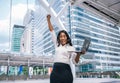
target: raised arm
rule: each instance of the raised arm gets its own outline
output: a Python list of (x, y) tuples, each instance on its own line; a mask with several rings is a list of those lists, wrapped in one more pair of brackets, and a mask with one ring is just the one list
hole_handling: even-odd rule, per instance
[(47, 21), (49, 29), (51, 32), (54, 30), (50, 20), (51, 16), (52, 15), (47, 15)]
[(55, 46), (56, 48), (57, 46), (57, 38), (54, 30), (50, 20), (51, 16), (52, 15), (47, 15), (47, 21), (49, 29), (51, 33), (52, 39)]

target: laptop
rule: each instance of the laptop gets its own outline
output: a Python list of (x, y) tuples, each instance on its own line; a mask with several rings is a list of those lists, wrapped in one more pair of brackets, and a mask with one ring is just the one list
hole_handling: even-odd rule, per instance
[(91, 42), (91, 38), (87, 37), (86, 37), (83, 43), (81, 50), (81, 51), (72, 50), (69, 49), (68, 52), (81, 52), (83, 50), (85, 50), (87, 52), (90, 44)]
[(83, 45), (81, 49), (81, 52), (83, 50), (88, 51), (89, 46), (91, 41), (91, 38), (87, 38), (89, 37), (85, 38)]

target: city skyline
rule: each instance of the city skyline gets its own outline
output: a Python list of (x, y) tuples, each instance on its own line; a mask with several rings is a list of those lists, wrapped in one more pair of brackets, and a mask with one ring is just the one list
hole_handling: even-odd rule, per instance
[[(0, 18), (0, 51), (10, 51), (9, 40), (9, 30), (11, 30), (10, 32), (12, 33), (12, 28), (14, 24), (21, 25), (23, 25), (23, 19), (25, 14), (27, 10), (27, 0), (9, 0), (8, 1), (7, 3), (5, 0), (1, 0), (0, 7), (0, 11), (2, 11)], [(28, 3), (28, 9), (34, 9), (34, 1), (36, 0), (29, 0)], [(10, 2), (12, 1), (12, 5), (11, 10), (12, 10), (11, 15), (11, 24), (10, 21)], [(11, 27), (11, 28), (8, 27), (12, 26)], [(11, 39), (11, 36), (10, 37)]]
[[(32, 4), (28, 5), (28, 0), (27, 0), (20, 2), (14, 2), (14, 0), (10, 0), (13, 4), (11, 8), (12, 12), (8, 13), (8, 23), (1, 21), (0, 27), (1, 31), (1, 33), (3, 33), (2, 30), (7, 32), (6, 33), (1, 35), (0, 33), (1, 38), (0, 41), (0, 48), (1, 48), (6, 50), (6, 52), (1, 52), (2, 50), (0, 49), (1, 50), (0, 57), (1, 57), (0, 62), (0, 76), (6, 75), (13, 76), (17, 77), (25, 75), (28, 79), (35, 78), (32, 76), (37, 76), (48, 75), (49, 77), (49, 69), (52, 69), (53, 64), (57, 62), (60, 63), (64, 63), (70, 65), (71, 70), (73, 75), (73, 77), (84, 78), (120, 78), (120, 31), (120, 27), (113, 23), (101, 17), (97, 14), (90, 11), (84, 8), (79, 5), (72, 5), (70, 4), (72, 3), (67, 0), (33, 0), (34, 2)], [(75, 49), (76, 50), (74, 53), (70, 53), (69, 50), (71, 51), (68, 44), (68, 42), (63, 45), (61, 41), (60, 42), (60, 46), (58, 45), (58, 49), (60, 47), (63, 52), (59, 52), (56, 48), (57, 47), (57, 43), (59, 44), (59, 31), (62, 30), (66, 30), (66, 31), (70, 37), (72, 45)], [(86, 38), (90, 38), (91, 40), (88, 51), (87, 49), (85, 53), (85, 54), (80, 56), (78, 64), (73, 64), (75, 63), (71, 61), (76, 59), (78, 57), (74, 58), (76, 54), (76, 51), (82, 52), (82, 47), (83, 43)], [(49, 26), (48, 27), (49, 23), (46, 18), (46, 17), (49, 13), (51, 16), (52, 30), (51, 30)], [(9, 34), (9, 30), (11, 30), (11, 46), (9, 43)], [(56, 36), (58, 35), (58, 37), (53, 37), (50, 31), (55, 31)], [(4, 28), (6, 23), (8, 28)], [(5, 43), (8, 43), (6, 47), (5, 47)], [(66, 59), (66, 61), (62, 61), (62, 59)], [(57, 41), (53, 42), (55, 38)], [(9, 15), (12, 15), (10, 19)], [(5, 38), (8, 38), (8, 40), (5, 40)], [(61, 57), (65, 55), (67, 57)], [(88, 2), (83, 2), (84, 4)], [(3, 36), (7, 36), (3, 38), (2, 39)], [(13, 27), (14, 28), (9, 28), (9, 27)], [(59, 57), (60, 58), (56, 58), (54, 57)], [(4, 46), (4, 48), (1, 47)]]

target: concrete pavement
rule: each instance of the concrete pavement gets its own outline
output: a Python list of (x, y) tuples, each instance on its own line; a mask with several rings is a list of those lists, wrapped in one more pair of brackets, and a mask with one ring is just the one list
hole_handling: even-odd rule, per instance
[[(120, 79), (104, 78), (76, 78), (73, 83), (120, 83)], [(0, 81), (0, 83), (49, 83), (49, 79), (39, 79), (37, 80), (25, 80), (11, 81)]]

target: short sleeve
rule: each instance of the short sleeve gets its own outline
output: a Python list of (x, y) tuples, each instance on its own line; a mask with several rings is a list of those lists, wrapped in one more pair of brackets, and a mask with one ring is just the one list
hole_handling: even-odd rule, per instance
[(52, 37), (52, 40), (56, 48), (57, 46), (57, 38), (54, 30), (50, 32)]

